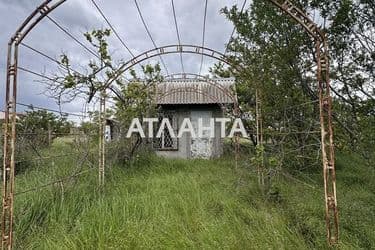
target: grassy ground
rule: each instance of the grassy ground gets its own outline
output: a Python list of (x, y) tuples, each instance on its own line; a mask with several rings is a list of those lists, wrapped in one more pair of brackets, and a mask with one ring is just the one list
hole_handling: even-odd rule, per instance
[[(232, 157), (215, 160), (171, 160), (161, 159), (154, 156), (138, 157), (131, 167), (114, 166), (107, 170), (105, 189), (101, 191), (97, 188), (97, 173), (95, 169), (63, 185), (57, 184), (39, 191), (16, 196), (16, 248), (24, 249), (192, 249), (326, 249), (321, 173), (297, 176), (309, 185), (290, 179), (278, 178), (274, 188), (277, 192), (277, 198), (265, 199), (258, 190), (256, 178), (249, 169), (241, 167), (235, 171)], [(375, 249), (375, 214), (374, 210), (375, 198), (374, 172), (369, 172), (360, 159), (344, 155), (338, 155), (338, 180), (341, 232), (340, 244), (342, 249)], [(78, 160), (70, 157), (49, 161), (47, 166), (31, 169), (17, 175), (17, 191), (24, 190), (72, 172)], [(60, 146), (56, 146), (56, 152), (61, 151)]]

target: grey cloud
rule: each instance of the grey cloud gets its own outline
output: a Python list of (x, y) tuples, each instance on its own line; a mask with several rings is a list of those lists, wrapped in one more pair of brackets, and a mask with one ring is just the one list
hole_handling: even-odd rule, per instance
[[(153, 46), (140, 19), (133, 1), (105, 0), (95, 0), (135, 55), (152, 48)], [(92, 56), (49, 21), (45, 18), (29, 35), (25, 40), (26, 43), (55, 58), (65, 52), (72, 58), (72, 66), (83, 71), (85, 65)], [(83, 37), (83, 33), (89, 30), (108, 27), (102, 18), (89, 0), (69, 0), (49, 15), (58, 22), (88, 47), (90, 46)], [(0, 27), (2, 31), (0, 38), (0, 61), (1, 83), (0, 88), (1, 108), (4, 102), (4, 93), (6, 50), (6, 45), (9, 38), (18, 26), (41, 1), (37, 0), (1, 0), (0, 5), (0, 14), (1, 18)], [(172, 12), (171, 0), (156, 1), (146, 0), (138, 0), (143, 15), (153, 37), (158, 46), (177, 44), (177, 39)], [(201, 45), (203, 20), (204, 0), (175, 0), (177, 18), (182, 44), (188, 44)], [(233, 28), (232, 24), (219, 12), (223, 6), (242, 5), (242, 0), (208, 0), (208, 5), (205, 46), (223, 52)], [(30, 74), (21, 72), (19, 76), (19, 101), (36, 104), (40, 106), (57, 108), (56, 104), (51, 100), (40, 94), (43, 90), (43, 86), (37, 82), (38, 78)], [(56, 71), (57, 67), (54, 63), (21, 46), (20, 64), (37, 72), (44, 72), (51, 74)], [(115, 61), (129, 60), (131, 57), (114, 35), (109, 40), (110, 48)], [(195, 73), (199, 72), (200, 55), (183, 54), (185, 72)], [(180, 58), (178, 54), (162, 56), (171, 74), (181, 72)], [(67, 110), (73, 112), (82, 112), (83, 100), (78, 100), (63, 106)], [(203, 67), (203, 74), (207, 74), (209, 67), (216, 61), (205, 57)], [(160, 59), (156, 57), (145, 62), (156, 62)]]

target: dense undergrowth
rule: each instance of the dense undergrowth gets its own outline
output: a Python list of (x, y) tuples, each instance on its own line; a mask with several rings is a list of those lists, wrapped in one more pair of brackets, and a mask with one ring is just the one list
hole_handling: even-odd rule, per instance
[[(59, 183), (40, 190), (16, 196), (16, 212), (15, 241), (17, 249), (200, 249), (326, 249), (322, 182), (320, 172), (304, 174), (290, 178), (280, 176), (274, 181), (273, 188), (276, 198), (272, 196), (263, 196), (257, 186), (257, 179), (249, 167), (239, 166), (236, 170), (232, 157), (213, 160), (166, 160), (150, 154), (137, 157), (130, 166), (113, 166), (107, 169), (105, 187), (101, 191), (97, 186), (97, 168), (63, 184)], [(375, 214), (374, 210), (375, 196), (374, 173), (369, 170), (359, 158), (345, 154), (339, 154), (337, 163), (338, 193), (340, 212), (340, 245), (342, 249), (375, 249)], [(63, 157), (49, 162), (45, 166), (38, 164), (17, 175), (17, 192), (24, 190), (76, 171), (77, 159), (72, 157)], [(61, 151), (64, 147), (58, 144), (54, 150)], [(80, 166), (89, 169), (97, 165)]]

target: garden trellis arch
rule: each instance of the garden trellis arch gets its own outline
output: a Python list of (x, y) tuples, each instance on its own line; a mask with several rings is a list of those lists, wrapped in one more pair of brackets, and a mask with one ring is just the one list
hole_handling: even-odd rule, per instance
[[(293, 19), (302, 26), (305, 31), (311, 37), (315, 44), (315, 54), (317, 69), (316, 75), (318, 80), (321, 134), (321, 145), (323, 172), (325, 201), (325, 215), (327, 231), (327, 238), (330, 245), (338, 242), (338, 214), (336, 194), (336, 184), (332, 119), (332, 99), (330, 95), (329, 64), (327, 37), (313, 21), (302, 11), (295, 6), (288, 0), (268, 0), (287, 15)], [(17, 82), (18, 62), (19, 52), (18, 48), (23, 40), (36, 25), (50, 13), (68, 0), (45, 0), (42, 4), (35, 9), (25, 20), (17, 30), (8, 43), (7, 70), (5, 97), (4, 151), (3, 172), (2, 241), (2, 249), (11, 249), (13, 240), (13, 212), (15, 164), (16, 122)], [(179, 44), (175, 46), (176, 50), (174, 53), (181, 53), (181, 43), (179, 38)], [(154, 46), (159, 55), (165, 54), (167, 50), (163, 51)], [(199, 50), (191, 53), (199, 54), (203, 56), (205, 52)], [(117, 76), (121, 75), (121, 71), (125, 66), (119, 70)], [(115, 78), (107, 83), (109, 85)], [(217, 56), (212, 54), (207, 56)]]

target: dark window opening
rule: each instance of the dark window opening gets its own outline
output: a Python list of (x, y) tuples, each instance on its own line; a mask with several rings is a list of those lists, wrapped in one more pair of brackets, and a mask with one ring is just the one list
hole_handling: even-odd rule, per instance
[[(155, 149), (162, 150), (178, 150), (178, 139), (176, 138), (172, 138), (171, 134), (167, 128), (163, 128), (165, 129), (163, 130), (160, 138), (155, 138), (153, 144)], [(161, 124), (163, 118), (168, 118), (169, 121), (171, 125), (175, 135), (177, 136), (177, 128), (178, 124), (177, 119), (176, 112), (172, 111), (165, 111), (161, 113), (160, 112), (159, 117), (158, 126), (156, 126), (156, 130), (154, 132), (155, 137), (157, 132)]]

